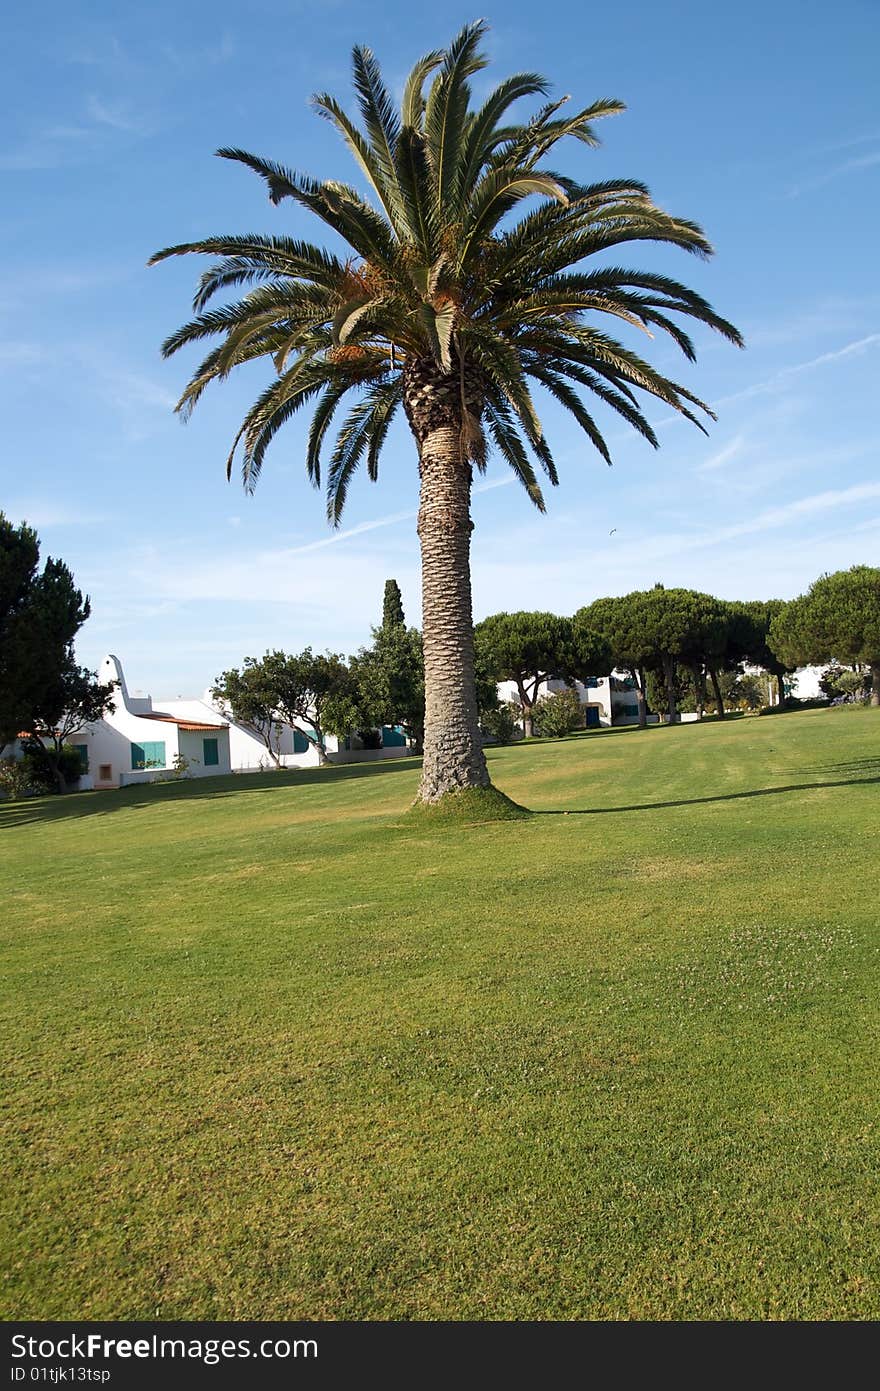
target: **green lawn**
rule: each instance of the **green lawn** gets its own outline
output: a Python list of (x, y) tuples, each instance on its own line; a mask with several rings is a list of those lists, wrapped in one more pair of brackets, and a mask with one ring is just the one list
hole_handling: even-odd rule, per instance
[(4, 1317), (38, 1318), (519, 1319), (863, 1319), (880, 1317), (877, 1044), (880, 1020), (880, 711), (849, 709), (650, 730), (601, 733), (495, 751), (490, 762), (498, 787), (542, 814), (528, 820), (458, 827), (405, 816), (418, 776), (413, 760), (320, 772), (220, 779), (0, 806), (3, 966), (6, 994)]

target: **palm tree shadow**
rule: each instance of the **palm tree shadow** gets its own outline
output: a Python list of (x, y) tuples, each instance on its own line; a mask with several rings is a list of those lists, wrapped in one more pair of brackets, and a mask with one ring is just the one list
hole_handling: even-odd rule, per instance
[(576, 815), (589, 816), (650, 811), (779, 795), (795, 792), (821, 790), (855, 785), (880, 783), (880, 772), (875, 776), (856, 776), (835, 781), (798, 783), (711, 796), (690, 798), (616, 806), (607, 806), (583, 809), (560, 809), (533, 811), (532, 815)]

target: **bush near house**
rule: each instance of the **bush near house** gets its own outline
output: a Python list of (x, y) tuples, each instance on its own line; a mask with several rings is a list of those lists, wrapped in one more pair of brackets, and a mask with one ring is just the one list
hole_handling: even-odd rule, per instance
[[(44, 746), (36, 741), (29, 741), (24, 745), (22, 762), (27, 770), (32, 786), (44, 792), (55, 791), (56, 776)], [(85, 770), (79, 752), (69, 745), (62, 745), (58, 755), (58, 768), (68, 788), (74, 789)]]
[(513, 702), (503, 702), (493, 709), (484, 710), (481, 715), (481, 728), (486, 735), (497, 744), (506, 745), (512, 743), (520, 733), (519, 726), (523, 716), (522, 708)]
[(0, 759), (0, 798), (13, 801), (29, 796), (43, 794), (50, 789), (45, 785), (34, 786), (32, 772), (22, 759), (10, 758)]
[(545, 737), (560, 738), (584, 726), (585, 719), (583, 707), (575, 690), (567, 689), (547, 695), (538, 700), (534, 708), (534, 721), (537, 732)]

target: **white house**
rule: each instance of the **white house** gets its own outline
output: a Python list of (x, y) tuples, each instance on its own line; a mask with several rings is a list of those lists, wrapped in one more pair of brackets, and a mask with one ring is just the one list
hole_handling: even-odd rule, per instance
[[(638, 723), (638, 697), (630, 678), (615, 674), (611, 676), (590, 678), (584, 683), (576, 680), (572, 685), (584, 709), (584, 723), (586, 727), (614, 727)], [(537, 692), (537, 699), (549, 694), (554, 694), (567, 688), (566, 681), (551, 678), (541, 683)], [(503, 701), (519, 702), (516, 684), (510, 680), (498, 684), (498, 696)], [(658, 718), (654, 713), (648, 716), (649, 722), (656, 723)]]
[[(112, 788), (155, 779), (182, 765), (188, 777), (214, 776), (237, 771), (253, 771), (274, 766), (266, 747), (256, 733), (240, 725), (214, 703), (209, 691), (201, 698), (153, 701), (150, 695), (130, 693), (120, 660), (112, 653), (103, 659), (98, 672), (99, 682), (117, 682), (113, 710), (71, 740), (80, 753), (84, 771), (79, 788)], [(402, 756), (410, 753), (405, 735), (397, 728), (384, 728), (380, 750), (364, 750), (356, 734), (342, 739), (327, 735), (327, 755), (333, 763)], [(282, 767), (316, 767), (319, 754), (303, 734), (289, 725), (281, 723), (277, 743)]]

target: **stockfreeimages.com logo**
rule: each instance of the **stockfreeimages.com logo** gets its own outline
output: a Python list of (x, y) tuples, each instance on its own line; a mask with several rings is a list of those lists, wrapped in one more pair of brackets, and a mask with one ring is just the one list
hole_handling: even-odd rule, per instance
[[(111, 1362), (116, 1359), (200, 1361), (207, 1365), (215, 1365), (223, 1360), (260, 1359), (318, 1358), (318, 1345), (315, 1339), (265, 1338), (256, 1342), (248, 1338), (234, 1339), (165, 1338), (155, 1334), (140, 1338), (115, 1338), (93, 1333), (80, 1335), (72, 1334), (53, 1339), (17, 1334), (12, 1337), (12, 1358), (36, 1363), (50, 1361), (63, 1362), (95, 1361)], [(26, 1366), (14, 1365), (11, 1380), (25, 1380), (29, 1375)]]

